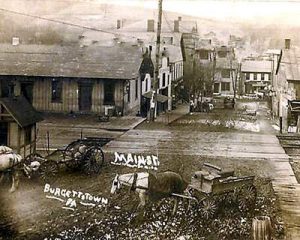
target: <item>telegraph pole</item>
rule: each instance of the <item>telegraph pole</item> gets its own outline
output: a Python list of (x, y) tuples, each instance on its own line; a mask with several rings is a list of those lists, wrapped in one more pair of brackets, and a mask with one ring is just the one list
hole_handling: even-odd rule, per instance
[(157, 92), (159, 88), (159, 67), (160, 53), (161, 31), (162, 11), (162, 1), (164, 0), (158, 0), (158, 13), (157, 32), (156, 46), (155, 57), (154, 76), (152, 88), (153, 93), (152, 96), (150, 110), (150, 121), (154, 121), (156, 115), (157, 109)]

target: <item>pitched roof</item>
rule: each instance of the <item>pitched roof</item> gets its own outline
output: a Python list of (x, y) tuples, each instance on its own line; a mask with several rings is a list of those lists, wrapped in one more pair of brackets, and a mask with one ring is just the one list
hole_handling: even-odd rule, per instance
[(284, 69), (287, 81), (288, 80), (293, 80), (300, 81), (300, 49), (298, 48), (292, 48), (290, 49), (285, 49), (284, 48), (282, 57), (281, 62), (285, 66)]
[(0, 75), (20, 75), (33, 76), (68, 77), (91, 78), (124, 79), (132, 79), (137, 77), (139, 72), (139, 68), (142, 61), (142, 54), (141, 49), (137, 46), (128, 45), (124, 44), (120, 44), (108, 47), (98, 46), (95, 45), (83, 47), (75, 46), (56, 46), (34, 45), (22, 45), (14, 46), (6, 44), (0, 46)]
[(35, 123), (43, 120), (42, 116), (38, 113), (28, 101), (22, 96), (17, 96), (19, 97), (1, 98), (0, 99), (0, 104), (2, 104), (5, 108), (12, 116), (18, 124), (19, 126), (24, 127), (31, 125)]
[(241, 71), (244, 72), (258, 72), (271, 73), (272, 69), (272, 63), (271, 61), (257, 60), (243, 60), (241, 66)]
[[(179, 61), (183, 61), (183, 59), (181, 47), (177, 46), (164, 44), (163, 46), (162, 44), (162, 50), (160, 51), (165, 52), (167, 52), (167, 56), (168, 56), (171, 63), (177, 62)], [(166, 49), (166, 51), (163, 50), (164, 46)]]

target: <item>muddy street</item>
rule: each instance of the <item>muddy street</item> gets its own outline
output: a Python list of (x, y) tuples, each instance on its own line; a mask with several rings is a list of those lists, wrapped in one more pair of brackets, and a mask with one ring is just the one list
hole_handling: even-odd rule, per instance
[[(251, 222), (252, 217), (262, 214), (270, 215), (276, 224), (276, 236), (280, 239), (283, 233), (280, 223), (280, 216), (270, 182), (275, 170), (270, 160), (275, 158), (287, 159), (284, 151), (279, 147), (277, 139), (264, 128), (262, 121), (268, 121), (267, 109), (264, 102), (254, 105), (259, 107), (258, 111), (260, 132), (237, 129), (232, 126), (223, 125), (203, 124), (202, 132), (200, 120), (204, 118), (208, 119), (208, 115), (200, 114), (186, 115), (168, 126), (161, 126), (161, 130), (152, 130), (148, 123), (144, 123), (136, 129), (130, 130), (103, 147), (105, 154), (105, 163), (99, 174), (90, 176), (78, 171), (72, 171), (64, 166), (60, 167), (58, 176), (45, 183), (41, 179), (27, 179), (22, 175), (19, 188), (15, 193), (8, 194), (8, 180), (1, 192), (1, 222), (3, 239), (129, 239), (161, 239), (175, 239), (181, 236), (190, 236), (190, 239), (199, 239), (207, 237), (211, 239), (229, 239), (250, 238)], [(230, 208), (220, 211), (215, 218), (208, 221), (195, 221), (203, 217), (201, 210), (197, 208), (191, 213), (187, 213), (186, 201), (180, 200), (178, 213), (174, 216), (169, 216), (173, 205), (171, 200), (164, 201), (162, 205), (149, 205), (143, 221), (136, 223), (137, 216), (133, 210), (139, 202), (137, 195), (128, 189), (124, 189), (117, 195), (110, 195), (110, 189), (116, 173), (121, 174), (136, 171), (124, 166), (118, 166), (110, 164), (114, 159), (114, 152), (148, 155), (152, 154), (158, 156), (160, 161), (159, 172), (170, 170), (181, 173), (188, 182), (194, 172), (199, 170), (204, 162), (214, 164), (224, 169), (234, 169), (237, 175), (254, 175), (258, 178), (255, 183), (258, 189), (258, 198), (254, 212), (249, 213)], [(81, 199), (74, 198), (76, 207), (60, 194), (45, 192), (45, 184), (55, 188), (85, 193), (108, 200), (107, 204), (90, 205), (81, 203)], [(225, 235), (227, 226), (239, 225), (241, 229), (236, 229), (232, 235)], [(239, 219), (244, 219), (242, 224), (234, 218), (228, 218), (228, 213), (233, 211)], [(223, 225), (226, 218), (229, 225)]]

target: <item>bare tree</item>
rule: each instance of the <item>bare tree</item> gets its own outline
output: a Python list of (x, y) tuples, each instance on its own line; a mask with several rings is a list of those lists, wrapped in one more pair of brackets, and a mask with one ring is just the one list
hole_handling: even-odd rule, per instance
[(234, 66), (233, 63), (234, 63), (232, 59), (230, 59), (230, 73), (232, 84), (233, 91), (234, 97), (234, 101), (236, 98), (237, 88), (238, 80), (239, 68), (239, 64), (236, 65), (238, 66)]
[(213, 86), (215, 79), (216, 72), (215, 61), (205, 63), (201, 63), (198, 59), (194, 58), (193, 61), (191, 71), (190, 71), (186, 73), (186, 77), (187, 81), (185, 82), (186, 86), (186, 87), (189, 91), (190, 96), (193, 96), (191, 100), (199, 99), (200, 98), (202, 102), (202, 97), (205, 97), (212, 96), (213, 90)]

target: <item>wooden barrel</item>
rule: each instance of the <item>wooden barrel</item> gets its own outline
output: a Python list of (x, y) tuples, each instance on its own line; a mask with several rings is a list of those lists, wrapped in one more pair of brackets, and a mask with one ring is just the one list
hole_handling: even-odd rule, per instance
[(261, 216), (253, 218), (252, 223), (252, 228), (253, 240), (271, 240), (272, 230), (271, 222), (270, 217), (266, 216)]

